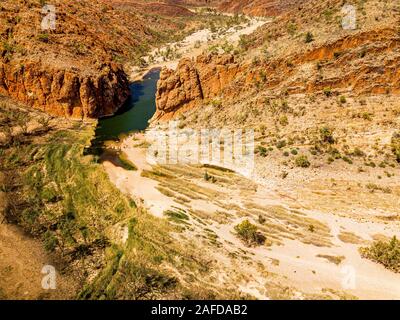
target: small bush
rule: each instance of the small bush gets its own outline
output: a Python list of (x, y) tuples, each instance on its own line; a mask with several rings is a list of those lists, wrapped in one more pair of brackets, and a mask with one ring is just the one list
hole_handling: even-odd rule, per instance
[(45, 248), (48, 252), (52, 252), (57, 246), (58, 245), (58, 241), (54, 234), (50, 231), (46, 231), (43, 235), (44, 246)]
[(265, 240), (265, 238), (262, 234), (258, 232), (257, 227), (251, 223), (246, 219), (241, 223), (235, 226), (235, 232), (236, 230), (238, 236), (249, 246), (254, 245), (259, 245), (264, 244)]
[(342, 53), (340, 52), (334, 52), (334, 58), (337, 59), (341, 56)]
[(387, 268), (395, 272), (400, 272), (400, 244), (399, 239), (398, 241), (395, 235), (391, 240), (387, 242), (381, 241), (374, 242), (370, 247), (366, 247), (360, 248), (360, 253), (362, 257), (366, 258), (383, 265)]
[(59, 198), (55, 189), (51, 187), (46, 187), (45, 189), (44, 187), (41, 193), (41, 196), (44, 201), (48, 202), (52, 202), (52, 203), (56, 202)]
[(400, 163), (400, 133), (397, 132), (393, 134), (391, 141), (391, 145), (392, 151), (396, 158), (396, 161)]
[(245, 35), (241, 35), (239, 41), (239, 46), (242, 50), (246, 51), (250, 48), (251, 44), (250, 37)]
[(260, 154), (260, 156), (265, 157), (267, 156), (267, 149), (264, 147), (259, 145), (259, 147), (258, 145), (255, 151), (256, 154)]
[(299, 167), (306, 168), (310, 166), (310, 163), (307, 157), (308, 156), (302, 155), (298, 156), (295, 160), (295, 163), (297, 167)]
[(208, 174), (207, 170), (204, 174), (204, 180), (208, 182), (211, 181), (213, 183), (217, 182), (216, 181), (216, 178), (213, 176)]
[(322, 142), (332, 144), (335, 142), (333, 135), (333, 130), (327, 127), (324, 127), (320, 129), (320, 135)]
[(213, 107), (218, 108), (222, 106), (222, 101), (217, 99), (215, 99), (211, 101), (211, 103)]
[(295, 23), (289, 22), (288, 26), (287, 24), (287, 29), (288, 33), (292, 36), (295, 35), (295, 34), (297, 30), (297, 25)]
[(288, 123), (288, 119), (286, 115), (285, 115), (281, 117), (280, 116), (279, 123), (283, 126), (287, 126), (289, 122)]
[(368, 162), (365, 162), (364, 165), (374, 168), (376, 167), (376, 164), (372, 161)]
[(305, 43), (310, 43), (314, 41), (314, 37), (312, 33), (311, 32), (307, 32), (306, 36), (305, 37)]
[(371, 113), (365, 112), (364, 113), (363, 112), (361, 116), (364, 120), (371, 121), (372, 121), (372, 117), (373, 115)]
[(37, 38), (38, 40), (42, 42), (47, 43), (49, 42), (49, 35), (46, 33), (42, 34), (39, 34)]
[(357, 147), (356, 147), (353, 152), (352, 155), (358, 157), (364, 157), (365, 155), (365, 153)]
[(345, 156), (344, 157), (343, 155), (342, 160), (350, 164), (353, 164), (353, 162), (349, 157)]
[(330, 149), (328, 151), (331, 156), (335, 159), (339, 159), (343, 157), (342, 156), (339, 150), (335, 148), (331, 148), (330, 146)]
[(286, 146), (286, 141), (284, 140), (280, 140), (282, 141), (278, 141), (276, 145), (277, 148), (280, 149)]
[(260, 224), (264, 224), (266, 222), (266, 218), (262, 215), (260, 214), (258, 217), (258, 221)]
[(326, 97), (328, 97), (332, 96), (332, 89), (329, 87), (327, 87), (323, 89), (323, 91)]

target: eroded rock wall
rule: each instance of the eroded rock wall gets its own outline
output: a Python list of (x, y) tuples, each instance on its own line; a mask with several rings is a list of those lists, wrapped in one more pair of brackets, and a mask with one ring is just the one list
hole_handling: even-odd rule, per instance
[(207, 101), (221, 95), (224, 88), (229, 83), (235, 78), (239, 69), (239, 64), (235, 62), (234, 56), (229, 54), (222, 55), (199, 55), (196, 60), (186, 59), (181, 60), (176, 70), (164, 69), (161, 72), (157, 88), (156, 100), (157, 110), (153, 120), (167, 120), (173, 117), (177, 112), (179, 113), (205, 101)]
[(362, 32), (347, 36), (338, 40), (303, 49), (290, 55), (268, 59), (249, 59), (236, 62), (235, 57), (229, 54), (220, 55), (216, 54), (202, 55), (195, 60), (183, 59), (175, 71), (164, 69), (161, 74), (157, 92), (157, 111), (153, 120), (168, 120), (193, 107), (213, 103), (212, 99), (218, 99), (225, 105), (236, 104), (249, 99), (260, 98), (270, 95), (283, 97), (289, 94), (306, 94), (310, 95), (333, 92), (340, 93), (350, 92), (354, 95), (383, 94), (400, 94), (400, 75), (398, 71), (400, 66), (400, 38), (395, 29), (384, 28), (376, 31)]
[(46, 65), (38, 61), (24, 61), (5, 63), (0, 61), (0, 94), (7, 95), (34, 108), (42, 110), (52, 115), (76, 118), (96, 118), (114, 113), (125, 101), (129, 95), (129, 84), (124, 72), (119, 66), (113, 63), (104, 64), (96, 73), (91, 74), (83, 73), (79, 70), (60, 68)]

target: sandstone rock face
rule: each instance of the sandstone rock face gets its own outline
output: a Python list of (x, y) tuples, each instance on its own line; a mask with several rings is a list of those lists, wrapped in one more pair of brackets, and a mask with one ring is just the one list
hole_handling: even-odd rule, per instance
[(56, 8), (56, 21), (54, 30), (44, 30), (41, 23), (52, 16), (44, 13), (43, 4), (47, 1), (29, 0), (0, 0), (0, 94), (6, 95), (28, 105), (55, 115), (79, 118), (85, 117), (94, 118), (113, 114), (129, 95), (129, 85), (120, 64), (126, 64), (126, 68), (140, 64), (144, 51), (166, 38), (182, 31), (182, 19), (160, 18), (160, 16), (175, 17), (189, 17), (193, 15), (191, 11), (180, 6), (156, 2), (124, 0), (84, 0), (76, 1), (52, 0), (49, 4)]
[(171, 118), (175, 115), (203, 102), (214, 98), (220, 96), (225, 85), (233, 80), (237, 74), (239, 65), (234, 61), (234, 57), (228, 53), (224, 55), (199, 55), (196, 60), (184, 59), (181, 60), (176, 70), (163, 69), (160, 75), (160, 79), (157, 86), (156, 101), (157, 111), (152, 120), (166, 120)]
[(195, 60), (184, 59), (179, 64), (176, 71), (168, 70), (163, 70), (158, 86), (157, 95), (157, 111), (153, 120), (168, 120), (193, 107), (208, 104), (214, 99), (219, 99), (225, 105), (233, 105), (259, 96), (261, 101), (266, 96), (285, 96), (289, 94), (326, 94), (331, 91), (340, 92), (350, 92), (354, 95), (377, 94), (400, 94), (400, 75), (398, 71), (400, 66), (400, 38), (396, 30), (392, 28), (383, 28), (378, 30), (354, 33), (333, 41), (328, 41), (322, 44), (307, 48), (301, 48), (296, 52), (283, 56), (266, 59), (245, 60), (240, 63), (235, 62), (234, 56), (228, 54), (218, 55), (201, 55)]
[(247, 15), (260, 16), (277, 16), (281, 14), (296, 8), (306, 2), (308, 0), (278, 0), (280, 1), (272, 0), (225, 0), (218, 4), (218, 8), (222, 11), (225, 11), (233, 13), (243, 13)]
[(60, 69), (43, 64), (38, 61), (21, 61), (17, 63), (6, 63), (0, 62), (0, 94), (7, 95), (34, 108), (39, 109), (53, 115), (77, 118), (96, 118), (112, 114), (122, 105), (129, 95), (129, 84), (124, 72), (120, 67), (113, 63), (103, 65), (97, 74), (82, 74), (79, 70)]

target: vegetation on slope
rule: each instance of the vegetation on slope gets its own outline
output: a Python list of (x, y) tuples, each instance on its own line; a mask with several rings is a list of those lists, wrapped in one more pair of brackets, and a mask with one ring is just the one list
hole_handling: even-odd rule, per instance
[[(165, 298), (221, 298), (233, 297), (236, 293), (220, 291), (205, 282), (210, 271), (210, 262), (205, 259), (192, 247), (185, 247), (170, 235), (179, 230), (166, 220), (158, 219), (137, 206), (134, 201), (123, 194), (110, 182), (103, 168), (92, 155), (84, 155), (85, 148), (89, 145), (94, 133), (93, 126), (89, 124), (84, 125), (80, 122), (43, 121), (44, 114), (32, 114), (16, 108), (7, 102), (2, 104), (0, 111), (0, 130), (1, 146), (0, 171), (6, 176), (2, 188), (5, 192), (9, 203), (5, 212), (6, 221), (17, 223), (34, 236), (42, 240), (47, 251), (62, 267), (62, 272), (75, 274), (80, 279), (79, 299), (142, 299)], [(7, 128), (12, 128), (10, 136), (6, 137)], [(22, 132), (21, 127), (27, 126), (28, 130)]]
[(381, 264), (387, 268), (395, 272), (400, 272), (400, 241), (394, 236), (391, 240), (387, 241), (378, 241), (374, 242), (371, 246), (367, 247), (360, 248), (360, 252), (363, 257), (371, 260)]

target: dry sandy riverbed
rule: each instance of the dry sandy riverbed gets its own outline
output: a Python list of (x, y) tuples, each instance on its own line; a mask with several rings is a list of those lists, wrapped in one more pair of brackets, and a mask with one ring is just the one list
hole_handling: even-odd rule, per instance
[[(267, 185), (261, 185), (232, 173), (215, 172), (217, 183), (204, 181), (202, 177), (204, 169), (196, 167), (190, 168), (186, 166), (165, 169), (167, 173), (173, 177), (166, 180), (145, 178), (140, 174), (145, 170), (153, 170), (146, 160), (146, 148), (141, 133), (132, 137), (126, 138), (119, 147), (139, 169), (135, 171), (127, 171), (108, 162), (103, 163), (112, 181), (124, 192), (141, 201), (152, 214), (162, 218), (164, 211), (179, 208), (190, 216), (190, 228), (176, 236), (189, 243), (194, 242), (205, 252), (216, 261), (216, 272), (221, 285), (234, 285), (238, 289), (260, 299), (290, 298), (294, 299), (325, 298), (400, 299), (400, 276), (371, 261), (361, 258), (358, 248), (371, 242), (376, 235), (391, 236), (400, 232), (398, 223), (388, 224), (384, 222), (358, 218), (364, 213), (343, 212), (339, 214), (321, 212), (316, 207), (303, 206), (300, 198), (289, 197), (284, 191), (273, 189)], [(234, 226), (246, 218), (260, 226), (272, 243), (268, 245), (247, 248), (235, 235)], [(268, 221), (263, 225), (258, 223), (258, 214), (264, 215)], [(357, 241), (346, 240), (344, 234), (353, 234), (357, 236)], [(316, 231), (307, 230), (312, 223)], [(186, 192), (189, 188), (193, 193), (193, 197)], [(180, 197), (187, 198), (184, 202), (180, 201)], [(207, 194), (201, 199), (196, 196)], [(160, 193), (160, 185), (164, 191)]]
[[(227, 42), (231, 44), (237, 44), (241, 35), (247, 35), (253, 33), (256, 29), (271, 21), (269, 19), (261, 18), (247, 17), (249, 23), (244, 23), (230, 28), (221, 32), (213, 32), (208, 29), (203, 29), (195, 32), (179, 42), (168, 44), (161, 48), (155, 49), (147, 56), (143, 59), (150, 63), (145, 68), (133, 67), (130, 76), (130, 81), (136, 81), (142, 79), (145, 74), (150, 70), (157, 68), (161, 68), (165, 67), (171, 69), (175, 69), (182, 58), (192, 58), (198, 56), (205, 50), (212, 45), (221, 44)], [(169, 60), (165, 60), (161, 54), (170, 48), (174, 48), (176, 58)], [(153, 57), (153, 61), (149, 62), (151, 55)]]
[[(138, 201), (154, 215), (163, 218), (166, 210), (183, 210), (189, 217), (190, 227), (176, 236), (184, 243), (197, 245), (202, 251), (215, 261), (215, 281), (225, 288), (231, 287), (260, 299), (297, 299), (320, 298), (347, 299), (351, 298), (372, 299), (400, 299), (400, 276), (371, 261), (361, 258), (357, 248), (367, 245), (378, 236), (390, 237), (400, 233), (399, 222), (390, 223), (372, 217), (371, 213), (388, 211), (383, 202), (367, 210), (362, 206), (345, 206), (337, 199), (321, 192), (322, 185), (327, 183), (310, 176), (307, 185), (291, 186), (283, 185), (281, 180), (270, 177), (267, 182), (257, 177), (245, 178), (235, 174), (206, 169), (217, 177), (215, 183), (203, 180), (204, 167), (152, 167), (146, 160), (145, 137), (141, 134), (136, 134), (123, 140), (118, 146), (137, 167), (138, 171), (128, 171), (104, 161), (105, 169), (118, 188)], [(248, 34), (269, 21), (252, 19), (249, 25), (227, 31), (222, 35), (212, 35), (209, 30), (200, 30), (174, 46), (181, 57), (195, 57), (211, 45), (227, 42), (236, 43), (241, 34)], [(266, 234), (268, 245), (248, 247), (235, 235), (234, 226), (247, 218)], [(146, 68), (132, 70), (131, 80), (140, 79), (148, 70), (158, 67), (175, 68), (180, 59), (164, 61), (159, 56)], [(168, 179), (155, 176), (149, 178), (142, 175), (143, 171), (160, 170), (167, 173)], [(369, 193), (353, 193), (352, 198), (357, 197), (360, 203), (366, 203)], [(258, 222), (260, 214), (267, 220), (263, 223)], [(324, 202), (324, 211), (320, 206)]]

